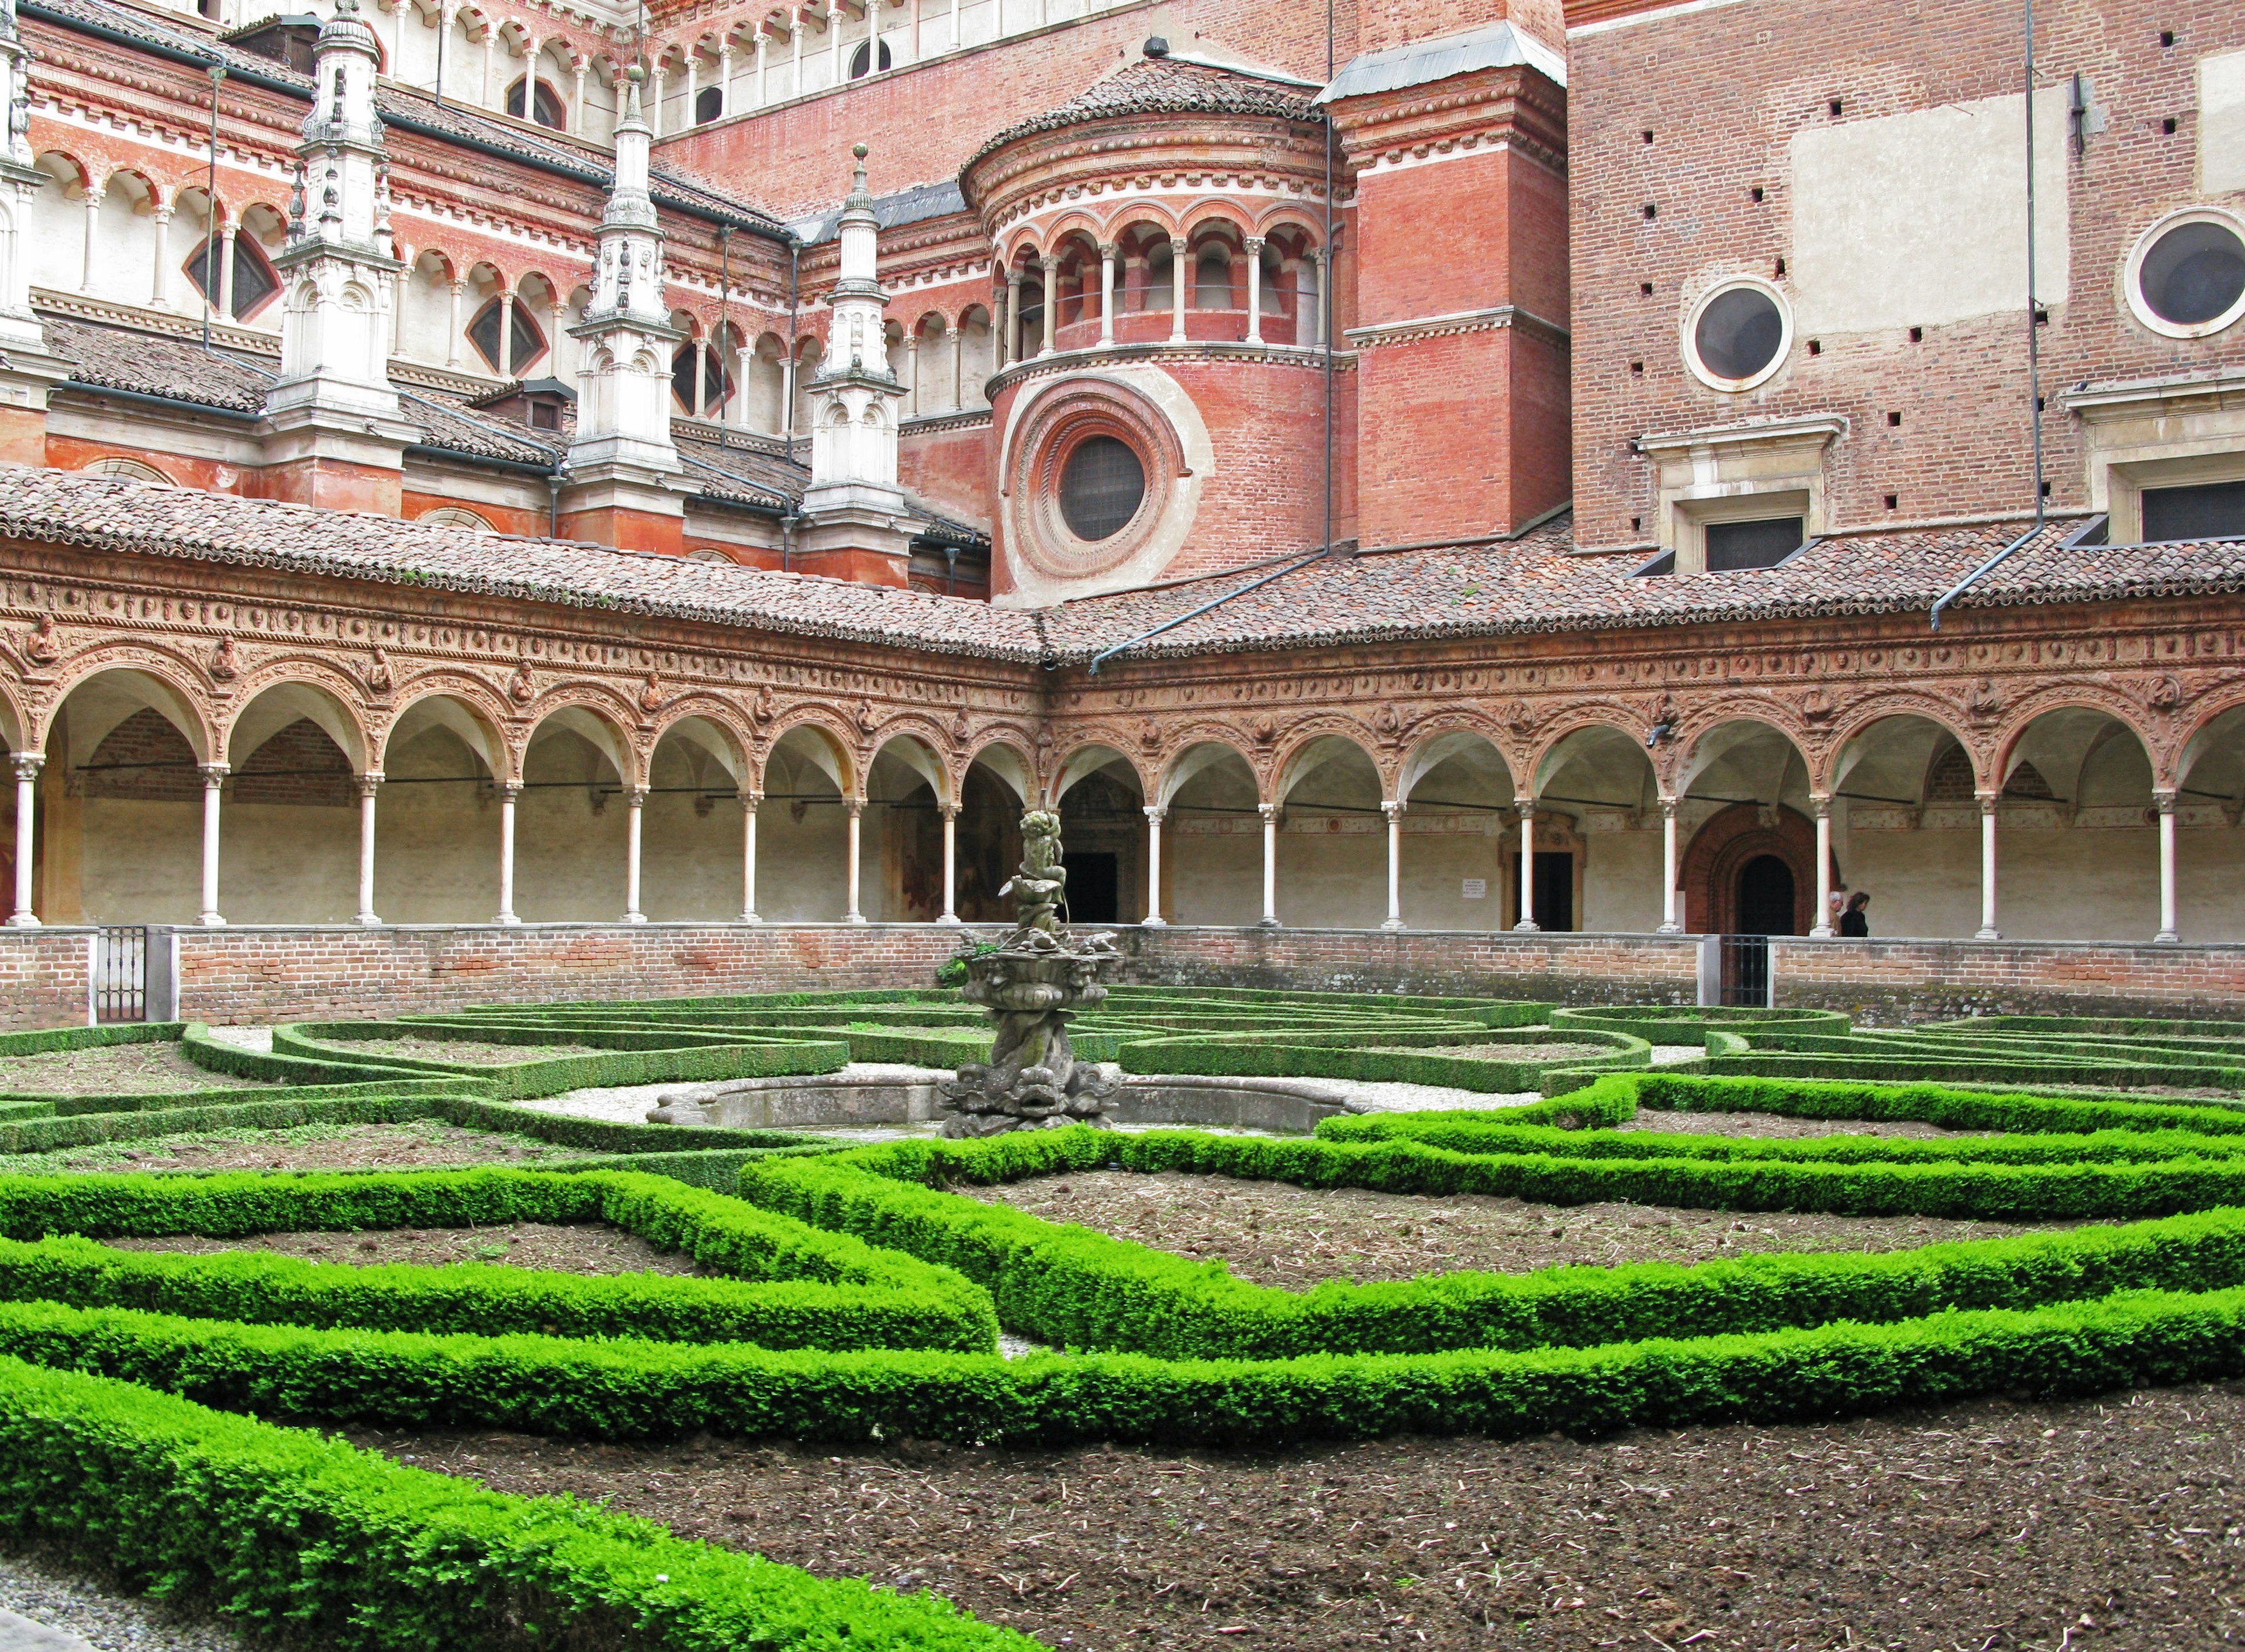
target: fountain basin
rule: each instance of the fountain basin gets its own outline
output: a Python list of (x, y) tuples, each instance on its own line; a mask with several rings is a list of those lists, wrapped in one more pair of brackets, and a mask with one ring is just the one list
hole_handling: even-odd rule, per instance
[[(944, 1118), (940, 1087), (952, 1075), (932, 1070), (923, 1074), (777, 1076), (682, 1086), (666, 1092), (648, 1115), (649, 1121), (722, 1128), (862, 1128), (935, 1124)], [(1131, 1075), (1122, 1080), (1108, 1116), (1118, 1125), (1143, 1127), (1173, 1125), (1307, 1135), (1321, 1119), (1361, 1109), (1343, 1100), (1344, 1084), (1321, 1080), (1182, 1075)]]

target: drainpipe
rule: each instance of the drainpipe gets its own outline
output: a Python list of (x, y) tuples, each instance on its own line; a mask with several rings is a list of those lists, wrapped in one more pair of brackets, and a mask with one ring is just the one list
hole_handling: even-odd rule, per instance
[(794, 459), (795, 412), (799, 393), (798, 318), (797, 315), (800, 241), (790, 234), (789, 244), (790, 256), (789, 287), (788, 391), (783, 425), (786, 457), (792, 463)]

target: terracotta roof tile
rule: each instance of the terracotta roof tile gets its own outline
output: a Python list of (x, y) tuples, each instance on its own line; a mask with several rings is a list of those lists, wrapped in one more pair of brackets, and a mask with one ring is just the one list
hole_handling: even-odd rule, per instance
[(1249, 72), (1170, 58), (1143, 58), (1100, 80), (1061, 105), (1004, 129), (985, 143), (961, 170), (969, 171), (980, 159), (1021, 138), (1096, 120), (1161, 113), (1251, 115), (1295, 120), (1314, 119), (1311, 104), (1316, 89), (1261, 78)]
[(711, 624), (1020, 662), (1034, 661), (1042, 653), (1033, 615), (971, 600), (571, 542), (505, 537), (455, 527), (275, 503), (69, 472), (24, 469), (0, 471), (0, 535), (150, 555), (200, 559), (328, 576), (690, 620)]

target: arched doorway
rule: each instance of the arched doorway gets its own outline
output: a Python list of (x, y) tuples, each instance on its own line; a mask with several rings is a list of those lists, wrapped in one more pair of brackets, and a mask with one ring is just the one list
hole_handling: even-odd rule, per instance
[(1779, 856), (1765, 853), (1749, 857), (1739, 869), (1735, 897), (1736, 932), (1746, 935), (1790, 935), (1798, 933), (1796, 887), (1792, 868)]

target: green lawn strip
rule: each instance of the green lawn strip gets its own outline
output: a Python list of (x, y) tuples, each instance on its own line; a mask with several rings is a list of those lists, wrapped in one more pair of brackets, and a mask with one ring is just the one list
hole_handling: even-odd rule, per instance
[[(775, 1039), (674, 1030), (570, 1030), (565, 1041), (601, 1046), (603, 1054), (495, 1063), (451, 1062), (388, 1054), (378, 1047), (383, 1040), (444, 1033), (448, 1030), (429, 1022), (365, 1022), (288, 1024), (274, 1028), (275, 1048), (283, 1053), (475, 1079), (501, 1100), (538, 1098), (574, 1089), (834, 1071), (850, 1060), (848, 1046), (836, 1039)], [(556, 1042), (554, 1028), (492, 1025), (454, 1035), (497, 1045), (539, 1046)], [(370, 1046), (363, 1056), (325, 1041)]]
[(703, 1652), (755, 1648), (826, 1652), (1036, 1652), (1033, 1641), (971, 1618), (935, 1596), (878, 1591), (861, 1580), (824, 1580), (759, 1557), (677, 1539), (653, 1521), (611, 1513), (571, 1499), (524, 1499), (404, 1466), (330, 1439), (227, 1414), (136, 1385), (0, 1360), (0, 1527), (14, 1536), (59, 1542), (165, 1590), (210, 1601), (233, 1622), (341, 1652), (518, 1652), (525, 1647), (632, 1647), (635, 1652)]
[[(2167, 1286), (2244, 1279), (2245, 1215), (2222, 1212), (2121, 1229), (2102, 1227), (1871, 1256), (1836, 1253), (1762, 1256), (1683, 1267), (1665, 1263), (1554, 1269), (1519, 1276), (1463, 1272), (1366, 1285), (1332, 1282), (1299, 1295), (1233, 1278), (1225, 1269), (940, 1190), (946, 1181), (993, 1181), (1117, 1165), (1143, 1173), (1168, 1169), (1420, 1192), (1507, 1192), (1565, 1203), (1640, 1194), (1647, 1202), (1707, 1208), (1774, 1208), (1706, 1195), (1753, 1187), (1755, 1171), (1797, 1172), (1780, 1208), (1847, 1209), (1909, 1201), (1848, 1186), (1851, 1175), (1917, 1186), (1919, 1167), (1604, 1166), (1542, 1156), (1472, 1157), (1398, 1142), (1369, 1148), (1163, 1132), (1123, 1137), (1080, 1129), (960, 1142), (901, 1142), (816, 1160), (759, 1161), (742, 1171), (743, 1195), (812, 1223), (955, 1268), (988, 1290), (1007, 1329), (1061, 1346), (1136, 1351), (1171, 1357), (1283, 1357), (1316, 1352), (1407, 1352), (1606, 1341), (1677, 1332), (1757, 1330), (1846, 1318), (1890, 1320), (1957, 1306), (2021, 1305), (2135, 1285)], [(2138, 1166), (2162, 1193), (2100, 1185), (2091, 1190), (2113, 1202), (2174, 1201), (2202, 1211), (2245, 1189), (2245, 1165), (2212, 1190), (2193, 1180), (2208, 1166)], [(2016, 1190), (1985, 1191), (2005, 1170), (1932, 1166), (1954, 1205), (1957, 1169), (1979, 1203), (2020, 1203)], [(1620, 1188), (1599, 1170), (1650, 1171)]]
[[(1827, 1418), (2003, 1391), (2087, 1392), (2245, 1375), (2245, 1289), (2203, 1292), (2131, 1292), (2025, 1310), (1964, 1310), (1887, 1324), (1840, 1324), (1752, 1334), (1650, 1338), (1585, 1347), (1199, 1362), (1121, 1353), (1022, 1357), (880, 1351), (836, 1353), (521, 1337), (495, 1339), (220, 1324), (118, 1310), (83, 1310), (48, 1303), (0, 1304), (0, 1353), (131, 1381), (109, 1385), (135, 1426), (177, 1415), (166, 1390), (227, 1409), (336, 1422), (496, 1428), (593, 1438), (675, 1437), (696, 1432), (841, 1442), (908, 1436), (1025, 1446), (1097, 1441), (1238, 1447), (1404, 1433), (1523, 1436), (1558, 1429), (1594, 1435), (1629, 1427)], [(19, 1403), (22, 1365), (0, 1362), (0, 1417)], [(24, 1486), (18, 1435), (0, 1423), (10, 1461), (0, 1483)], [(72, 1483), (44, 1457), (35, 1459), (44, 1486)], [(42, 1486), (16, 1492), (17, 1517)]]

